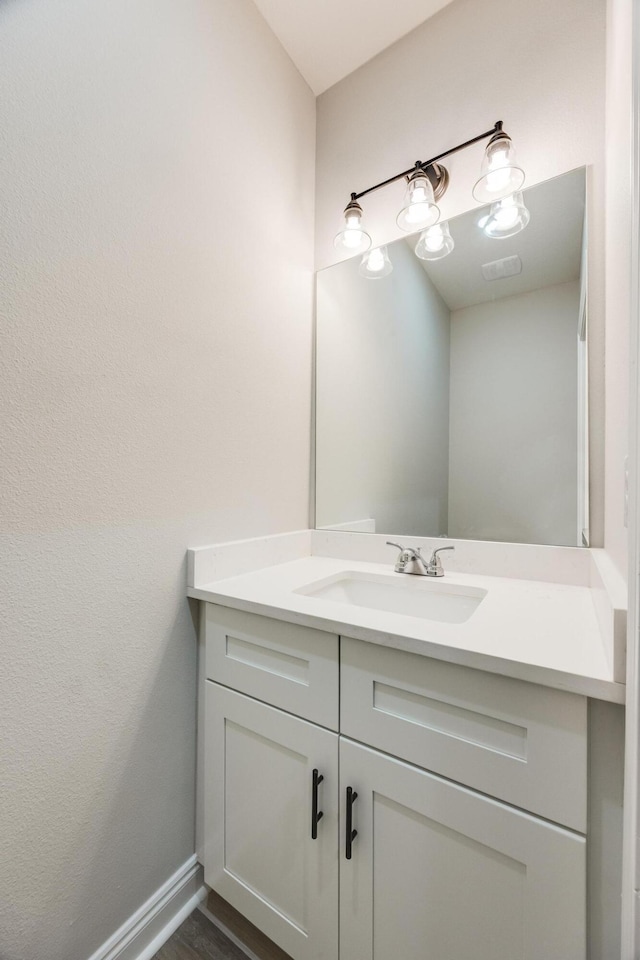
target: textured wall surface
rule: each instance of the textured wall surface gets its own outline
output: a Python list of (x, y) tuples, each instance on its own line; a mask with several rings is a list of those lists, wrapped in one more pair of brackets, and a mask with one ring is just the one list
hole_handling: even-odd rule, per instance
[[(606, 0), (536, 0), (455, 0), (436, 15), (320, 96), (318, 102), (316, 205), (316, 264), (320, 268), (338, 260), (332, 241), (351, 191), (359, 191), (490, 128), (500, 118), (513, 139), (530, 186), (582, 165), (587, 165), (590, 241), (589, 260), (590, 310), (591, 532), (594, 546), (602, 546), (604, 535), (604, 116)], [(452, 183), (440, 204), (443, 220), (477, 206), (471, 195), (484, 150), (481, 144), (446, 159)], [(401, 234), (394, 221), (403, 197), (401, 182), (362, 199), (367, 228), (375, 244), (386, 243)], [(615, 315), (609, 319), (614, 340), (618, 321)]]
[(628, 564), (625, 494), (625, 461), (629, 448), (629, 350), (631, 295), (631, 146), (632, 80), (632, 3), (628, 0), (608, 0), (607, 9), (606, 164), (606, 238), (605, 247), (606, 269), (606, 412), (605, 545), (622, 574), (626, 577)]
[(85, 960), (194, 850), (195, 633), (184, 591), (186, 546), (305, 527), (307, 521), (311, 346), (312, 235), (315, 104), (311, 93), (249, 0), (6, 0), (0, 4), (0, 314), (0, 621), (2, 664), (0, 674), (0, 955), (3, 960)]

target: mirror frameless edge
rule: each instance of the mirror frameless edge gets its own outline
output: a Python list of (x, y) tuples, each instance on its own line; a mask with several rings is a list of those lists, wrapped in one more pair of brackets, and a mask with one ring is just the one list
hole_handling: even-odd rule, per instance
[(377, 280), (360, 273), (361, 256), (321, 270), (317, 276), (316, 360), (316, 528), (356, 532), (563, 545), (588, 545), (588, 397), (586, 315), (586, 172), (584, 167), (521, 191), (531, 221), (514, 236), (488, 237), (479, 224), (490, 208), (481, 206), (448, 221), (453, 250), (436, 260), (419, 259), (414, 252), (420, 233), (388, 243), (384, 254), (393, 269)]

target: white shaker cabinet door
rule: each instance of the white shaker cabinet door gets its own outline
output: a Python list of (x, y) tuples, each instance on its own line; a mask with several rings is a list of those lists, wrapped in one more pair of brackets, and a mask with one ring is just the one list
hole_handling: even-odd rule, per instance
[[(205, 730), (206, 767), (204, 881), (296, 960), (338, 960), (338, 735), (207, 680)], [(314, 806), (318, 814), (313, 827)]]
[[(585, 838), (343, 738), (340, 747), (341, 808), (340, 927), (340, 960), (585, 960)], [(348, 829), (357, 832), (352, 842), (351, 859), (347, 859)], [(348, 813), (347, 787), (358, 794)]]

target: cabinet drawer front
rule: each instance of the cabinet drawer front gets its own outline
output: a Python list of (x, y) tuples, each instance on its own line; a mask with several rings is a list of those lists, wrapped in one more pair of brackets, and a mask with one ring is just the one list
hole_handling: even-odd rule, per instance
[(339, 714), (339, 649), (337, 636), (323, 632), (211, 604), (206, 604), (205, 623), (206, 653), (206, 677), (326, 727), (337, 731)]
[(352, 738), (576, 830), (586, 833), (587, 749), (587, 698), (343, 637), (341, 680), (342, 733)]

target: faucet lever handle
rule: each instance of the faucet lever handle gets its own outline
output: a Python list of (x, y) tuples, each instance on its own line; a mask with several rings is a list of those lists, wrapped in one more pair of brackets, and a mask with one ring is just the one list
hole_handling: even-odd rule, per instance
[(449, 545), (438, 548), (434, 549), (431, 558), (430, 562), (432, 563), (437, 562), (437, 555), (441, 552), (447, 550), (455, 550), (455, 545)]
[(432, 576), (439, 577), (444, 576), (444, 569), (438, 554), (443, 551), (448, 550), (455, 550), (455, 546), (453, 545), (446, 546), (434, 549), (428, 565), (428, 574)]
[(399, 544), (398, 544), (394, 542), (388, 541), (387, 540), (386, 545), (394, 546), (395, 547), (402, 553), (404, 552), (405, 548)]
[(386, 541), (387, 545), (393, 546), (399, 550), (395, 565), (395, 572), (400, 573), (405, 572), (405, 565), (407, 560), (407, 556), (405, 553), (405, 548), (399, 544), (395, 543), (396, 542)]

